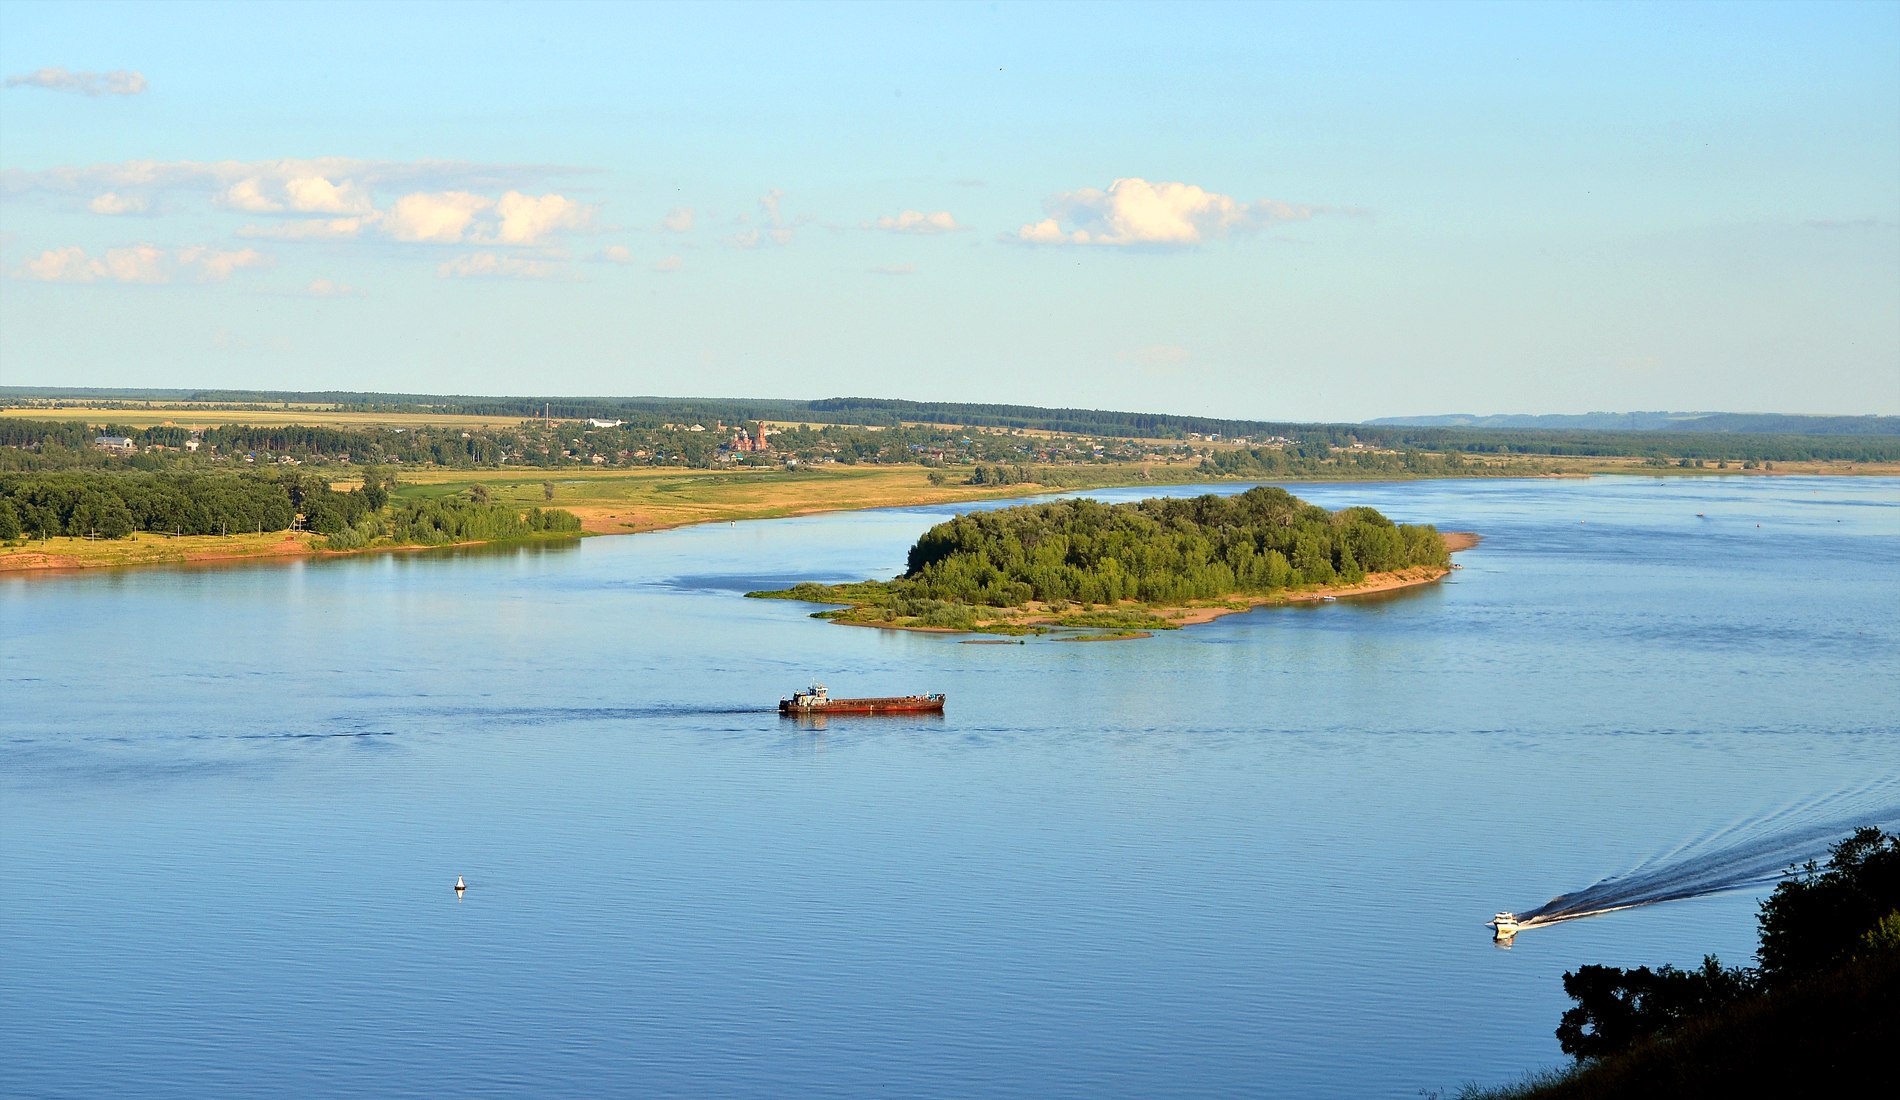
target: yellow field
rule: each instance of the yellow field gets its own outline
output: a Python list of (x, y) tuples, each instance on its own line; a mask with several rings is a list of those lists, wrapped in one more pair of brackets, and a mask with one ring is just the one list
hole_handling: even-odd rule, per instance
[[(972, 486), (953, 484), (962, 474), (950, 472), (951, 484), (931, 485), (925, 468), (910, 466), (835, 466), (794, 471), (776, 469), (711, 471), (654, 469), (577, 471), (404, 469), (399, 472), (399, 498), (462, 492), (481, 483), (496, 503), (561, 508), (579, 515), (587, 532), (598, 534), (653, 530), (704, 522), (769, 518), (820, 512), (1019, 496), (1048, 491), (1042, 485)], [(1139, 483), (1139, 467), (1094, 466), (1064, 469), (1071, 478), (1086, 475), (1089, 488)], [(551, 500), (543, 486), (554, 486)], [(339, 480), (339, 489), (355, 483)]]
[(224, 409), (182, 404), (143, 408), (102, 408), (87, 406), (64, 406), (57, 408), (0, 408), (0, 417), (48, 420), (81, 420), (93, 424), (111, 424), (135, 427), (170, 426), (201, 428), (228, 425), (275, 427), (289, 425), (340, 427), (417, 427), (432, 426), (454, 428), (505, 427), (521, 423), (524, 417), (488, 417), (452, 414), (343, 411), (327, 408), (294, 406), (283, 409), (253, 410)]

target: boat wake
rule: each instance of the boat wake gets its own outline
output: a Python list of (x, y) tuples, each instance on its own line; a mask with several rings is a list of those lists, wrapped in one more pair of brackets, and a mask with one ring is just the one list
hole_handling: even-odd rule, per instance
[(1577, 891), (1559, 895), (1540, 906), (1517, 913), (1518, 930), (1604, 914), (1625, 909), (1758, 888), (1778, 881), (1793, 867), (1825, 860), (1829, 848), (1859, 827), (1873, 825), (1891, 831), (1900, 825), (1900, 777), (1873, 782), (1859, 789), (1787, 806), (1765, 817), (1726, 827), (1644, 862), (1629, 871), (1600, 880)]

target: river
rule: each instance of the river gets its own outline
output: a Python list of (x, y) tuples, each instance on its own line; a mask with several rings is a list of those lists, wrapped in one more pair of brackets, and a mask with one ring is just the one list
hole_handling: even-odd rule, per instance
[[(811, 516), (546, 545), (245, 565), (0, 578), (0, 1088), (18, 1097), (389, 1096), (1406, 1097), (1556, 1064), (1561, 972), (1581, 964), (1748, 963), (1762, 886), (1722, 876), (1727, 855), (1804, 859), (1856, 824), (1900, 822), (1900, 759), (1891, 686), (1900, 667), (1900, 482), (1890, 478), (1617, 478), (1288, 486), (1307, 499), (1485, 535), (1446, 582), (1381, 598), (1256, 611), (1130, 643), (967, 645), (950, 636), (832, 627), (798, 603), (741, 599), (749, 589), (895, 574), (911, 541), (951, 507)], [(1641, 884), (1703, 874), (1709, 894), (1536, 929), (1499, 950), (1481, 922), (1633, 871)], [(839, 695), (948, 692), (943, 717), (836, 721), (811, 729), (774, 713), (775, 700), (817, 677)]]

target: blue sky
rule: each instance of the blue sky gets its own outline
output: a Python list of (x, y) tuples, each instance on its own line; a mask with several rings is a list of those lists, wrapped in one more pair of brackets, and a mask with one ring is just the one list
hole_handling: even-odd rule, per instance
[(1410, 413), (1691, 409), (1900, 414), (1900, 4), (1189, 5), (37, 4), (15, 0), (0, 18), (0, 383), (19, 385), (213, 386), (500, 393), (910, 397), (1332, 420)]

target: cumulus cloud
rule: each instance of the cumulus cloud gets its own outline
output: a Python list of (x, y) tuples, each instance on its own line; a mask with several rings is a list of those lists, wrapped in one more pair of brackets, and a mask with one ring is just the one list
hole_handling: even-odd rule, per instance
[(390, 236), (398, 241), (458, 243), (477, 215), (495, 205), (493, 200), (464, 191), (449, 192), (408, 194), (398, 199), (382, 219), (382, 229)]
[(217, 205), (242, 212), (263, 214), (292, 213), (330, 214), (364, 214), (373, 212), (373, 206), (367, 192), (361, 184), (347, 178), (336, 184), (321, 175), (291, 176), (282, 177), (250, 176), (231, 182), (214, 200)]
[(309, 297), (321, 298), (359, 297), (363, 295), (363, 290), (350, 284), (323, 278), (314, 279), (307, 287), (305, 293)]
[(149, 202), (144, 196), (133, 194), (122, 195), (114, 192), (105, 192), (92, 199), (88, 204), (88, 208), (94, 213), (104, 215), (121, 215), (142, 213), (148, 210)]
[(690, 231), (695, 223), (695, 212), (692, 208), (684, 207), (677, 207), (670, 211), (662, 221), (662, 228), (670, 232), (683, 234)]
[(968, 227), (958, 224), (948, 211), (929, 213), (913, 210), (905, 210), (896, 215), (880, 216), (874, 224), (875, 228), (885, 231), (910, 234), (931, 235), (962, 231)]
[(28, 73), (9, 76), (3, 81), (6, 87), (33, 87), (94, 97), (107, 95), (128, 96), (143, 93), (147, 88), (146, 78), (136, 71), (114, 70), (106, 72), (70, 71), (63, 67), (47, 67)]
[(342, 214), (363, 214), (374, 210), (368, 194), (361, 184), (349, 179), (334, 183), (322, 176), (313, 175), (288, 178), (283, 185), (289, 209), (305, 213)]
[(285, 204), (264, 194), (264, 182), (256, 178), (248, 178), (231, 183), (214, 201), (220, 206), (239, 211), (253, 213), (275, 213), (284, 210)]
[(682, 257), (676, 255), (669, 255), (655, 262), (652, 269), (657, 272), (676, 272), (682, 269), (683, 265)]
[(175, 261), (181, 268), (195, 269), (203, 281), (225, 281), (234, 271), (268, 265), (268, 259), (261, 254), (249, 248), (232, 251), (214, 249), (208, 246), (192, 246), (174, 251)]
[(145, 243), (108, 250), (95, 258), (78, 246), (49, 250), (22, 266), (19, 276), (37, 281), (78, 283), (105, 282), (159, 284), (172, 282), (176, 276), (188, 275), (203, 283), (225, 281), (234, 271), (268, 266), (269, 258), (251, 249), (222, 250), (200, 245), (169, 250)]
[[(289, 180), (319, 178), (342, 186), (345, 180), (365, 189), (394, 192), (467, 190), (471, 191), (526, 190), (548, 179), (592, 173), (592, 169), (562, 166), (494, 164), (436, 160), (394, 161), (335, 157), (214, 162), (137, 160), (90, 166), (61, 166), (38, 171), (0, 170), (0, 192), (94, 193), (101, 190), (193, 190), (219, 193), (244, 180), (257, 181), (260, 190), (283, 187)], [(288, 202), (280, 190), (271, 197)]]
[(237, 230), (237, 235), (244, 238), (289, 240), (346, 239), (358, 237), (366, 226), (374, 224), (380, 216), (372, 214), (361, 217), (291, 221), (266, 225), (245, 225)]
[(556, 274), (556, 266), (551, 262), (504, 255), (492, 252), (468, 254), (443, 263), (437, 269), (438, 276), (445, 278), (516, 278), (535, 279), (550, 278)]
[(532, 196), (509, 190), (494, 206), (500, 221), (494, 237), (501, 244), (524, 245), (537, 243), (549, 233), (556, 230), (582, 228), (590, 221), (593, 209), (556, 194)]
[(627, 264), (632, 262), (634, 257), (630, 249), (622, 245), (612, 245), (604, 248), (598, 253), (596, 258), (603, 261), (618, 264)]
[(1031, 244), (1178, 247), (1188, 247), (1281, 222), (1308, 219), (1321, 209), (1267, 199), (1245, 202), (1186, 183), (1157, 182), (1132, 177), (1115, 180), (1107, 190), (1089, 189), (1058, 194), (1044, 203), (1048, 218), (1019, 227), (1014, 239)]

